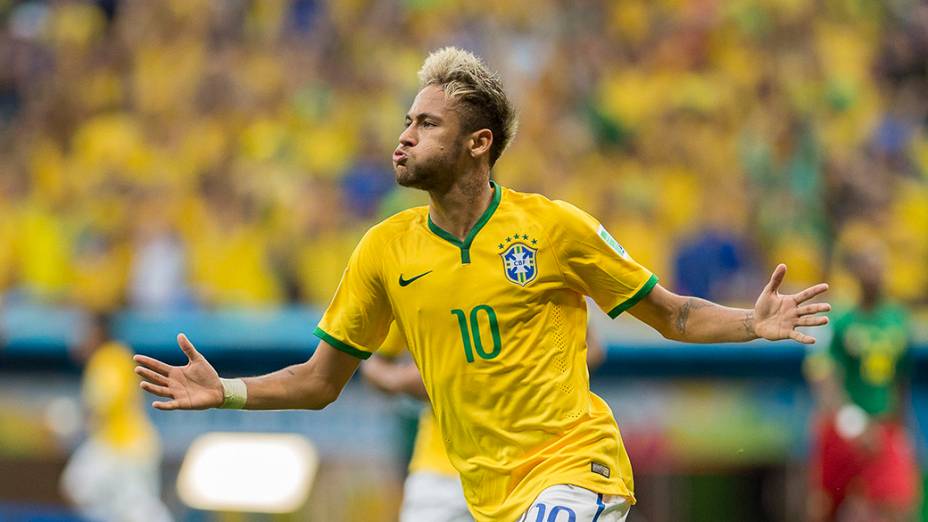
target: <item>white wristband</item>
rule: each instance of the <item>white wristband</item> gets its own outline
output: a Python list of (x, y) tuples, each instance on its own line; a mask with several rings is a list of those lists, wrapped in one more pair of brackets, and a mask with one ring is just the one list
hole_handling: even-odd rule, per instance
[(247, 400), (247, 387), (244, 381), (240, 378), (230, 379), (220, 378), (223, 389), (223, 402), (220, 408), (225, 409), (243, 409)]

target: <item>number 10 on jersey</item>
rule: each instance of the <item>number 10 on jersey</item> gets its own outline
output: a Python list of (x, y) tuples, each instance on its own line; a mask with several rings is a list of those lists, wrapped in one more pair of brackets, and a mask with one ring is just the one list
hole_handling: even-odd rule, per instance
[[(473, 308), (468, 315), (464, 310), (456, 309), (451, 310), (451, 314), (456, 316), (461, 333), (465, 355), (468, 363), (474, 362), (474, 348), (481, 359), (490, 360), (498, 356), (501, 350), (501, 337), (496, 313), (490, 305), (482, 304)], [(481, 315), (485, 315), (489, 323), (493, 346), (491, 351), (487, 352), (482, 341), (480, 331), (480, 323)]]

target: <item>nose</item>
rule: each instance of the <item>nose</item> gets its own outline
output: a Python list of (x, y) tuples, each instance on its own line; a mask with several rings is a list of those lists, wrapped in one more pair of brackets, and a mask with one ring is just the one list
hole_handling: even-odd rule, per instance
[(414, 128), (414, 125), (410, 125), (406, 127), (399, 137), (399, 142), (402, 146), (407, 147), (412, 147), (416, 144), (416, 140)]

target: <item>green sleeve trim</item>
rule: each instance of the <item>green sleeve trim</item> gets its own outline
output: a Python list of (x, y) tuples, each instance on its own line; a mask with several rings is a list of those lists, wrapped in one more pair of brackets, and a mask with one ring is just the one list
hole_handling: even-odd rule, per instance
[(317, 326), (312, 333), (340, 351), (363, 360), (368, 359), (372, 354), (372, 353), (357, 349), (335, 338)]
[(646, 282), (632, 297), (621, 303), (608, 312), (610, 318), (614, 319), (623, 312), (632, 307), (651, 292), (651, 291), (658, 283), (659, 279), (656, 275), (652, 274)]

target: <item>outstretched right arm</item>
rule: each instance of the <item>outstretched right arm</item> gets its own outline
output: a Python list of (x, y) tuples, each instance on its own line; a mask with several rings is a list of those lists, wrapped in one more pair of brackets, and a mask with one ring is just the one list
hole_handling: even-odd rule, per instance
[[(304, 363), (293, 365), (269, 374), (244, 379), (247, 390), (247, 400), (243, 408), (257, 410), (280, 409), (321, 409), (335, 400), (358, 366), (360, 360), (334, 348), (325, 341), (320, 341), (312, 357)], [(141, 385), (142, 389), (167, 400), (153, 402), (153, 408), (164, 410), (192, 410), (222, 407), (224, 398), (222, 383), (217, 373), (207, 360), (197, 351), (184, 334), (178, 334), (178, 344), (189, 359), (185, 366), (172, 366), (153, 358), (138, 354), (134, 358), (139, 365), (134, 371), (144, 379)]]
[(369, 358), (372, 352), (365, 347), (380, 347), (394, 318), (383, 273), (384, 245), (392, 241), (392, 235), (383, 236), (380, 226), (371, 229), (363, 238), (350, 258), (335, 295), (314, 332), (320, 341), (313, 355), (306, 362), (288, 367), (266, 375), (238, 380), (221, 380), (213, 368), (182, 333), (178, 335), (178, 343), (189, 360), (185, 366), (171, 366), (150, 357), (139, 355), (134, 357), (139, 366), (135, 370), (145, 381), (141, 383), (142, 389), (169, 400), (153, 402), (153, 407), (163, 410), (216, 408), (221, 406), (250, 409), (321, 409), (336, 399), (362, 359)]

